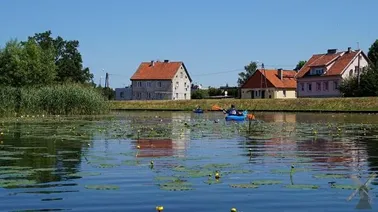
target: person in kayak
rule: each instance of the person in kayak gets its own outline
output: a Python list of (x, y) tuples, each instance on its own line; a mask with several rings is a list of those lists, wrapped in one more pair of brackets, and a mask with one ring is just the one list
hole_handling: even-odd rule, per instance
[(231, 108), (225, 111), (226, 114), (231, 115), (242, 115), (242, 113), (236, 110), (235, 106), (233, 105), (231, 105)]

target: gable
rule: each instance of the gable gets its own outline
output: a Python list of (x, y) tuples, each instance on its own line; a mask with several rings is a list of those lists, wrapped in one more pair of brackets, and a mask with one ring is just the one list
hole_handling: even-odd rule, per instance
[(265, 85), (265, 77), (259, 70), (255, 70), (257, 71), (240, 87), (242, 88), (261, 88), (270, 87), (274, 87), (272, 83), (267, 79)]
[[(295, 71), (287, 70), (282, 70), (283, 77), (282, 81), (279, 77), (278, 74), (278, 70), (257, 70), (243, 85), (241, 88), (285, 88), (289, 89), (291, 88), (295, 89), (296, 87)], [(265, 78), (266, 80), (266, 85), (265, 82)]]

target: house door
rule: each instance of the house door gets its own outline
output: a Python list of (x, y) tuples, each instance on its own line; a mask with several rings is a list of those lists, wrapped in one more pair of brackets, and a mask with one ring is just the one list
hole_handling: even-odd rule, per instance
[(263, 98), (264, 100), (265, 96), (265, 90), (262, 90), (262, 94), (261, 98)]
[(251, 92), (251, 99), (254, 99), (255, 98), (255, 94), (254, 96), (255, 92), (253, 89)]

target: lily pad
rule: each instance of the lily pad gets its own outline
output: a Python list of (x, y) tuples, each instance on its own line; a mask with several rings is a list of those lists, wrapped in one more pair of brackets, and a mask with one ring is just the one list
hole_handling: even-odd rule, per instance
[(231, 171), (227, 171), (221, 172), (226, 175), (235, 174), (246, 174), (253, 173), (253, 171), (249, 170), (229, 170)]
[(192, 170), (186, 173), (188, 174), (185, 176), (192, 178), (196, 178), (209, 176), (210, 174), (214, 174), (210, 171), (206, 170)]
[(192, 170), (183, 166), (177, 166), (175, 167), (171, 170), (178, 172), (188, 172)]
[(258, 185), (250, 184), (231, 184), (229, 185), (233, 188), (244, 188), (255, 189), (260, 187)]
[(349, 178), (349, 176), (345, 174), (318, 174), (314, 175), (315, 178), (324, 179), (330, 178), (335, 179), (340, 179)]
[(232, 167), (232, 164), (226, 163), (222, 164), (208, 164), (204, 166), (203, 167), (203, 168), (208, 169), (219, 169)]
[(23, 179), (19, 180), (8, 180), (0, 179), (0, 187), (7, 188), (14, 188), (27, 186), (36, 184), (36, 181), (32, 180), (27, 180)]
[(66, 175), (69, 177), (81, 177), (94, 176), (98, 176), (102, 174), (98, 172), (76, 172), (78, 173), (73, 173)]
[(280, 184), (283, 182), (279, 180), (255, 180), (257, 181), (252, 181), (251, 184), (258, 185), (273, 185)]
[(164, 190), (175, 191), (184, 191), (193, 190), (192, 185), (191, 183), (184, 181), (180, 180), (176, 180), (176, 181), (169, 182), (162, 184), (159, 185), (160, 189)]
[(174, 176), (157, 176), (153, 179), (156, 181), (175, 181), (179, 180), (179, 178)]
[(204, 183), (210, 185), (214, 184), (218, 184), (222, 183), (222, 181), (217, 179), (209, 179), (205, 181), (204, 182)]
[(46, 172), (44, 171), (49, 172), (55, 171), (58, 169), (56, 168), (40, 168), (36, 169), (33, 169), (33, 171), (40, 172)]
[[(337, 189), (350, 190), (355, 190), (360, 188), (360, 186), (356, 185), (339, 184), (333, 184), (332, 183), (331, 188)], [(372, 188), (369, 188), (369, 190), (372, 190)]]
[(113, 168), (119, 166), (118, 164), (99, 164), (94, 166), (98, 167), (96, 168)]
[(20, 160), (23, 158), (9, 157), (0, 157), (0, 160), (9, 160), (7, 161), (12, 160)]
[(86, 185), (85, 187), (86, 189), (101, 190), (118, 190), (119, 188), (119, 186), (115, 185)]
[(307, 172), (312, 170), (310, 169), (301, 168), (297, 168), (291, 171), (290, 169), (275, 169), (271, 170), (271, 173), (276, 174), (288, 174), (292, 173), (293, 174), (297, 172)]
[(305, 189), (303, 190), (313, 189), (315, 190), (319, 188), (319, 186), (318, 185), (302, 184), (298, 184), (296, 185), (288, 185), (284, 186), (287, 188), (294, 189)]

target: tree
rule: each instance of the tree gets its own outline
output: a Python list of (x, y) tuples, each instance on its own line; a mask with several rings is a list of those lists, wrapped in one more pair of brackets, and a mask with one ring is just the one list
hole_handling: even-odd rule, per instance
[(307, 61), (301, 61), (303, 60), (299, 61), (294, 70), (298, 72), (305, 64)]
[(93, 74), (91, 74), (89, 68), (83, 68), (83, 64), (82, 57), (78, 49), (79, 47), (79, 41), (75, 40), (65, 40), (59, 36), (55, 39), (51, 37), (51, 31), (45, 31), (47, 32), (37, 33), (32, 37), (27, 38), (30, 39), (34, 39), (38, 43), (41, 48), (45, 50), (49, 49), (53, 49), (54, 57), (54, 61), (57, 67), (57, 75), (56, 82), (67, 82), (86, 83), (90, 83), (93, 78)]
[(371, 66), (365, 71), (361, 73), (360, 80), (360, 86), (358, 86), (358, 84), (357, 77), (355, 76), (345, 79), (342, 81), (339, 87), (340, 92), (346, 97), (350, 97), (371, 96), (378, 96), (378, 67), (374, 66)]
[(378, 66), (378, 38), (371, 46), (369, 49), (368, 56), (368, 57), (374, 66)]
[(249, 78), (250, 77), (256, 72), (257, 68), (257, 63), (255, 62), (249, 62), (251, 63), (244, 67), (245, 71), (244, 72), (240, 72), (239, 74), (239, 78), (237, 82), (239, 86), (242, 86)]
[(17, 87), (28, 86), (39, 86), (53, 83), (56, 77), (56, 67), (53, 61), (53, 52), (49, 49), (44, 50), (37, 44), (35, 40), (31, 39), (26, 42), (19, 42), (16, 40), (12, 40), (6, 43), (5, 48), (0, 50), (0, 85), (4, 85)]

